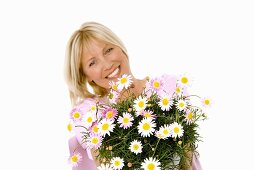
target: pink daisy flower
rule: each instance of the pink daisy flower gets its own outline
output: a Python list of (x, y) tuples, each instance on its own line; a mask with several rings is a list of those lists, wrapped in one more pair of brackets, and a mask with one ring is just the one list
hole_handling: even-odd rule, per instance
[(109, 82), (110, 88), (111, 90), (115, 92), (119, 92), (117, 93), (121, 92), (121, 89), (119, 88), (117, 83), (113, 81), (111, 81)]
[(90, 136), (89, 141), (88, 139), (88, 143), (87, 143), (89, 148), (92, 149), (92, 148), (97, 149), (101, 146), (102, 142), (102, 137), (100, 135), (91, 133)]
[(145, 118), (149, 118), (154, 119), (155, 117), (155, 116), (152, 111), (148, 110), (143, 110), (141, 113), (141, 115)]
[(93, 122), (93, 123), (89, 129), (89, 132), (95, 134), (99, 134), (98, 122), (97, 124), (97, 122)]
[(107, 119), (114, 120), (114, 119), (117, 115), (118, 113), (116, 109), (112, 108), (108, 108), (106, 109), (102, 112), (102, 116)]
[(132, 126), (133, 123), (132, 122), (134, 119), (132, 115), (128, 113), (123, 113), (123, 116), (119, 116), (118, 121), (118, 122), (120, 125), (120, 127), (124, 127), (122, 128), (126, 129)]
[(73, 155), (69, 157), (69, 162), (72, 166), (73, 167), (77, 167), (80, 162), (82, 161), (82, 157), (80, 153), (74, 153)]
[(164, 90), (164, 81), (163, 79), (159, 77), (156, 77), (149, 80), (149, 82), (148, 86), (149, 86), (148, 88), (157, 93), (161, 93), (162, 91), (163, 88)]
[(111, 90), (109, 94), (108, 93), (108, 98), (110, 103), (116, 103), (119, 97), (119, 93), (117, 91)]
[(71, 112), (70, 113), (70, 117), (74, 122), (81, 121), (81, 120), (83, 117), (83, 112), (80, 112), (82, 111), (78, 108), (73, 108)]

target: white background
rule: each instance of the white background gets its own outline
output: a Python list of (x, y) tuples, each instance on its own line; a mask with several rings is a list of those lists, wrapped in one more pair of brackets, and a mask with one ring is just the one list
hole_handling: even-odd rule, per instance
[(147, 75), (153, 76), (168, 73), (176, 74), (187, 73), (193, 77), (193, 89), (197, 94), (211, 97), (215, 103), (208, 113), (209, 119), (201, 124), (200, 132), (204, 139), (199, 145), (200, 159), (204, 170), (245, 169), (252, 169), (253, 147), (253, 82), (253, 63), (250, 59), (254, 57), (254, 5), (249, 1), (240, 0), (186, 1), (125, 1), (114, 0), (100, 1), (69, 1), (65, 0), (57, 1), (0, 1), (0, 115), (0, 131), (1, 135), (0, 144), (0, 170), (7, 170), (11, 169), (42, 170), (50, 169), (59, 170), (70, 170), (67, 160), (69, 155), (67, 143), (69, 136), (66, 126), (69, 119), (68, 114), (71, 108), (66, 86), (63, 77), (63, 63), (66, 43), (70, 36), (83, 22), (90, 21), (100, 22), (113, 30), (123, 41), (128, 50), (133, 73), (140, 79)]

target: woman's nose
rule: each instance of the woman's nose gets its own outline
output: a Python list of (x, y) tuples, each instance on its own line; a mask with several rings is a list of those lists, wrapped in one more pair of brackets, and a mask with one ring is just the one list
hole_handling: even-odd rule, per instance
[(112, 68), (113, 64), (113, 63), (105, 59), (102, 61), (104, 66), (104, 70), (110, 70)]

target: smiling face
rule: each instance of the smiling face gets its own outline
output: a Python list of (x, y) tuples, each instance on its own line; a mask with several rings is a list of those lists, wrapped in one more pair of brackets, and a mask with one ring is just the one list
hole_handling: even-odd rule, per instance
[(112, 81), (116, 82), (119, 77), (124, 74), (132, 75), (131, 74), (131, 72), (128, 59), (124, 52), (117, 46), (107, 43), (100, 41), (95, 40), (91, 40), (88, 48), (84, 48), (82, 56), (82, 64), (83, 70), (89, 82), (94, 81), (97, 85), (107, 89), (109, 89), (109, 82)]

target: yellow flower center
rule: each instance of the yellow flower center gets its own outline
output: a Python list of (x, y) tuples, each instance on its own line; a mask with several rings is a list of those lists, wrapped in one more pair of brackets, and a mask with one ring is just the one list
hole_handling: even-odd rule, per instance
[(207, 99), (204, 101), (205, 105), (209, 105), (210, 103), (211, 102)]
[(93, 105), (91, 108), (92, 111), (95, 111), (96, 109), (95, 105), (94, 107)]
[(94, 131), (92, 132), (98, 133), (98, 129), (99, 130), (97, 126), (95, 124), (92, 129)]
[(189, 120), (192, 119), (193, 115), (192, 112), (189, 112), (188, 115), (188, 117), (187, 117)]
[(142, 101), (141, 100), (138, 104), (139, 107), (142, 108), (144, 107), (144, 102)]
[(155, 165), (153, 163), (150, 163), (147, 165), (147, 169), (150, 170), (155, 170)]
[(78, 157), (75, 155), (71, 157), (71, 161), (75, 163), (78, 162)]
[(117, 168), (120, 164), (120, 161), (116, 160), (114, 163), (114, 164)]
[(88, 117), (87, 120), (88, 123), (91, 123), (93, 119), (91, 118), (93, 117)]
[(163, 134), (167, 135), (169, 133), (167, 129), (164, 129), (163, 132)]
[(186, 77), (182, 77), (181, 81), (183, 84), (187, 84), (188, 82), (188, 78)]
[(183, 108), (184, 107), (184, 103), (182, 102), (180, 102), (179, 105), (180, 108)]
[(151, 116), (151, 114), (147, 112), (145, 114), (144, 112), (144, 117), (150, 118)]
[(75, 119), (79, 119), (80, 117), (80, 113), (79, 112), (75, 112), (74, 111), (73, 116)]
[(157, 137), (161, 139), (162, 137), (163, 139), (163, 135), (161, 134), (157, 134)]
[(99, 140), (98, 138), (92, 138), (91, 143), (96, 144), (100, 141)]
[(106, 118), (111, 119), (113, 116), (113, 112), (112, 111), (108, 111), (106, 114)]
[(123, 119), (123, 123), (126, 123), (124, 124), (129, 123), (129, 118), (125, 117)]
[(117, 91), (118, 88), (117, 85), (113, 85), (112, 88), (114, 91)]
[(175, 126), (174, 131), (177, 135), (178, 134), (180, 130), (177, 126), (176, 128)]
[(144, 131), (145, 130), (149, 130), (150, 128), (150, 124), (148, 123), (144, 123), (143, 126)]
[(72, 130), (72, 124), (70, 122), (67, 126), (68, 131), (71, 132)]
[(182, 92), (181, 91), (181, 90), (178, 86), (176, 89), (177, 94), (178, 93)]
[(134, 150), (138, 150), (139, 149), (139, 145), (138, 144), (134, 144), (133, 147)]
[(121, 78), (121, 82), (120, 80), (121, 84), (125, 84), (127, 82), (127, 78)]
[(155, 82), (154, 80), (153, 85), (155, 88), (159, 88), (160, 86), (160, 82), (156, 81)]
[(163, 106), (164, 105), (168, 105), (169, 102), (167, 98), (166, 100), (165, 97), (162, 101)]
[(109, 125), (110, 124), (103, 124), (102, 126), (102, 130), (106, 131), (107, 129), (108, 131)]

